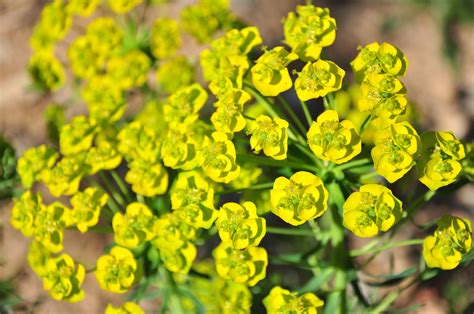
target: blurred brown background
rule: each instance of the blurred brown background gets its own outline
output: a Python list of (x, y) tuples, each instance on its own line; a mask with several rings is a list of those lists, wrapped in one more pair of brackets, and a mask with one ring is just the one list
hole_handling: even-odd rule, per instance
[[(414, 0), (370, 1), (366, 0), (322, 1), (315, 0), (313, 4), (329, 7), (338, 24), (337, 38), (335, 44), (327, 50), (328, 56), (347, 70), (350, 62), (355, 57), (357, 47), (375, 41), (387, 41), (399, 47), (409, 59), (408, 75), (401, 80), (407, 85), (409, 98), (415, 103), (420, 115), (421, 125), (426, 129), (451, 130), (460, 138), (473, 140), (474, 95), (474, 9), (472, 0)], [(42, 111), (52, 99), (48, 96), (44, 96), (28, 91), (29, 79), (25, 70), (30, 52), (28, 41), (33, 26), (45, 1), (35, 0), (0, 0), (0, 134), (13, 143), (19, 154), (29, 147), (46, 141), (46, 129)], [(101, 313), (109, 301), (118, 298), (99, 289), (92, 275), (88, 275), (84, 285), (87, 296), (84, 302), (73, 305), (57, 302), (47, 298), (40, 281), (29, 268), (26, 261), (27, 248), (29, 241), (9, 226), (9, 211), (12, 204), (0, 204), (2, 225), (0, 279), (12, 281), (18, 293), (25, 301), (18, 311), (41, 313)], [(465, 273), (451, 272), (429, 286), (422, 286), (410, 291), (399, 303), (426, 303), (425, 307), (418, 309), (418, 313), (445, 313), (450, 310), (460, 311), (473, 301), (474, 273), (471, 266)], [(249, 24), (258, 26), (266, 45), (278, 45), (282, 39), (281, 19), (303, 1), (287, 0), (233, 0), (232, 5), (235, 14)], [(474, 207), (474, 187), (462, 188), (453, 198), (434, 201), (417, 219), (427, 221), (443, 212), (472, 211)], [(67, 234), (65, 238), (67, 251), (86, 263), (93, 263), (100, 253), (101, 248), (111, 240), (93, 235), (80, 235), (80, 241)], [(193, 1), (174, 1), (167, 7), (148, 11), (147, 15), (149, 22), (159, 15), (170, 15), (176, 17), (180, 8)], [(410, 262), (410, 252), (401, 250), (397, 256), (398, 269), (403, 270)], [(190, 40), (184, 50), (197, 55), (197, 46)], [(377, 265), (382, 269), (386, 266), (388, 257), (383, 255)], [(58, 94), (55, 99), (60, 101), (67, 94), (67, 90)], [(454, 300), (467, 294), (467, 299)], [(464, 307), (453, 305), (461, 303)]]

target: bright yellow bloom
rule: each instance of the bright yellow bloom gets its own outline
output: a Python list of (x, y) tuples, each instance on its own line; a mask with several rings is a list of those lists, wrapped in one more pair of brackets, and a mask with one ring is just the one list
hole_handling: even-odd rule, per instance
[(85, 79), (90, 79), (97, 75), (101, 72), (105, 62), (105, 56), (101, 54), (93, 48), (93, 43), (90, 37), (86, 36), (77, 36), (71, 44), (68, 49), (67, 54), (69, 61), (71, 69), (75, 76)]
[(199, 119), (198, 113), (206, 102), (208, 96), (207, 93), (199, 84), (196, 83), (180, 89), (168, 97), (163, 107), (164, 119), (169, 123), (171, 127), (180, 127), (183, 125), (188, 125)]
[(385, 73), (395, 77), (404, 76), (406, 73), (408, 61), (402, 52), (396, 47), (388, 43), (379, 44), (375, 42), (362, 47), (358, 46), (359, 53), (355, 59), (351, 63), (352, 68), (357, 82), (361, 82), (366, 75)]
[(126, 13), (143, 2), (143, 0), (107, 0), (107, 3), (111, 10), (118, 14), (122, 14)]
[(132, 189), (135, 193), (150, 197), (166, 193), (168, 186), (168, 172), (159, 161), (154, 163), (139, 159), (129, 162), (129, 170), (124, 178), (126, 182), (132, 185)]
[(398, 222), (402, 215), (402, 202), (392, 194), (391, 190), (381, 185), (375, 184), (362, 185), (358, 192), (354, 192), (348, 197), (343, 206), (343, 223), (346, 228), (350, 230), (356, 235), (360, 237), (374, 237), (381, 231), (385, 232)]
[(273, 119), (265, 115), (260, 115), (255, 120), (250, 122), (248, 128), (248, 134), (252, 134), (250, 140), (251, 147), (257, 155), (262, 149), (265, 155), (277, 160), (283, 160), (287, 158), (288, 142), (288, 135), (287, 130), (289, 125), (287, 121), (276, 117)]
[(244, 129), (246, 125), (246, 121), (243, 115), (243, 107), (251, 98), (249, 94), (242, 90), (234, 88), (230, 88), (227, 93), (220, 93), (218, 96), (218, 100), (213, 104), (217, 109), (211, 117), (211, 121), (217, 131), (225, 133), (233, 133), (238, 132)]
[(179, 25), (177, 21), (173, 19), (169, 18), (160, 18), (155, 20), (151, 31), (150, 44), (152, 53), (156, 58), (161, 59), (173, 56), (176, 52), (182, 45), (182, 41), (181, 36), (179, 30)]
[(151, 59), (143, 52), (141, 50), (135, 49), (121, 56), (114, 56), (109, 59), (107, 63), (107, 76), (109, 76), (112, 81), (123, 89), (128, 89), (141, 86), (146, 82), (149, 70), (151, 66)]
[(84, 298), (85, 294), (81, 287), (83, 281), (85, 276), (85, 269), (83, 265), (79, 264), (76, 265), (73, 259), (68, 254), (63, 254), (58, 257), (48, 259), (46, 266), (46, 273), (43, 277), (43, 286), (45, 290), (49, 291), (51, 297), (56, 300), (67, 301), (72, 303), (81, 301)]
[(45, 206), (43, 205), (41, 195), (37, 193), (33, 194), (28, 190), (23, 193), (18, 199), (14, 199), (14, 205), (12, 209), (11, 218), (11, 223), (14, 228), (20, 230), (25, 237), (29, 237), (33, 235), (34, 231), (34, 224), (35, 218), (39, 212), (44, 210)]
[(87, 232), (88, 228), (94, 226), (98, 223), (101, 210), (107, 203), (109, 197), (106, 193), (98, 188), (94, 187), (89, 187), (82, 192), (78, 192), (71, 198), (70, 202), (72, 206), (72, 210), (70, 213), (72, 224), (75, 224), (80, 232), (83, 233)]
[(298, 59), (297, 54), (287, 52), (284, 47), (278, 46), (271, 50), (265, 51), (263, 55), (258, 58), (255, 65), (251, 69), (251, 80), (256, 89), (266, 96), (276, 96), (292, 87), (292, 81), (287, 68), (288, 64)]
[(417, 167), (419, 180), (431, 190), (436, 190), (441, 187), (448, 185), (454, 182), (463, 168), (460, 162), (465, 156), (464, 146), (462, 144), (455, 136), (452, 132), (428, 132), (422, 135), (423, 150), (422, 155), (422, 159)]
[(73, 195), (78, 191), (81, 178), (83, 177), (87, 169), (84, 165), (84, 160), (85, 156), (82, 154), (64, 157), (51, 169), (46, 169), (42, 174), (42, 181), (48, 188), (50, 192), (54, 197), (58, 197), (62, 195)]
[(177, 179), (174, 181), (170, 196), (172, 209), (177, 211), (179, 216), (188, 224), (200, 228), (209, 229), (217, 217), (217, 212), (214, 208), (214, 190), (200, 173), (195, 171), (179, 172)]
[(328, 192), (324, 186), (322, 180), (318, 177), (308, 172), (301, 171), (295, 173), (288, 179), (284, 177), (279, 177), (275, 180), (271, 194), (272, 212), (288, 223), (295, 226), (305, 223), (306, 221), (314, 219), (320, 216), (327, 210)]
[(407, 105), (407, 100), (405, 96), (406, 92), (405, 86), (398, 79), (386, 74), (373, 74), (366, 77), (361, 85), (361, 95), (357, 105), (361, 112), (368, 111), (377, 117), (393, 120), (398, 116), (405, 112)]
[(236, 152), (235, 147), (232, 141), (230, 141), (224, 133), (214, 132), (211, 140), (209, 137), (205, 137), (202, 151), (203, 161), (202, 168), (207, 176), (216, 182), (228, 183), (238, 178), (240, 171), (240, 167), (236, 162)]
[(52, 253), (43, 245), (39, 242), (34, 240), (29, 244), (28, 257), (28, 262), (30, 266), (36, 274), (40, 277), (46, 276), (47, 271), (46, 264)]
[(132, 252), (128, 249), (116, 246), (111, 249), (109, 254), (100, 256), (97, 261), (97, 265), (94, 274), (98, 282), (102, 289), (115, 293), (124, 293), (130, 290), (133, 285), (141, 279), (141, 267), (135, 258)]
[(358, 155), (361, 151), (361, 141), (353, 123), (348, 120), (339, 121), (338, 113), (334, 110), (325, 110), (317, 119), (317, 121), (312, 123), (307, 135), (309, 145), (314, 154), (321, 159), (331, 161), (337, 164), (345, 163)]
[(145, 314), (145, 313), (136, 303), (130, 302), (126, 302), (121, 306), (116, 308), (114, 307), (110, 304), (108, 304), (105, 310), (105, 314)]
[(139, 121), (133, 121), (121, 129), (117, 137), (119, 141), (117, 148), (120, 153), (128, 160), (141, 159), (152, 163), (156, 163), (160, 155), (161, 142), (159, 141), (157, 133), (149, 127), (145, 127)]
[(59, 0), (55, 0), (45, 5), (42, 10), (38, 26), (49, 33), (53, 37), (55, 41), (63, 39), (69, 31), (73, 23), (73, 18), (68, 9), (68, 5), (66, 1)]
[(407, 122), (402, 122), (393, 124), (386, 128), (375, 133), (374, 138), (375, 147), (371, 151), (372, 158), (374, 162), (374, 166), (376, 171), (391, 183), (395, 182), (406, 174), (413, 166), (420, 151), (421, 145), (420, 139), (415, 129)]
[(154, 224), (153, 230), (156, 237), (152, 242), (157, 248), (162, 249), (176, 250), (186, 246), (187, 243), (195, 239), (196, 235), (196, 230), (195, 226), (183, 222), (177, 211), (173, 211), (173, 212), (162, 215)]
[(155, 217), (150, 209), (145, 204), (134, 202), (127, 206), (125, 215), (121, 213), (116, 213), (113, 218), (112, 223), (114, 234), (114, 241), (120, 245), (129, 248), (135, 248), (145, 242), (150, 240), (154, 237), (153, 226), (155, 221)]
[(267, 313), (290, 313), (313, 314), (321, 313), (324, 302), (313, 293), (306, 293), (298, 296), (297, 292), (292, 292), (276, 285), (263, 300), (263, 303), (266, 309)]
[(111, 170), (117, 168), (120, 164), (122, 160), (122, 157), (119, 153), (116, 148), (116, 144), (112, 142), (106, 140), (96, 141), (96, 145), (88, 150), (85, 162), (90, 168), (89, 174), (94, 174), (102, 170)]
[(198, 145), (189, 134), (187, 129), (170, 128), (162, 142), (161, 149), (161, 157), (165, 166), (175, 169), (190, 170), (199, 166), (201, 158), (198, 152)]
[(92, 145), (93, 140), (96, 132), (97, 131), (94, 125), (92, 125), (86, 116), (79, 115), (74, 117), (70, 123), (63, 126), (60, 132), (59, 141), (60, 151), (64, 156), (71, 155), (75, 155), (81, 152), (87, 151)]
[(298, 98), (303, 101), (326, 96), (329, 93), (341, 89), (343, 79), (345, 75), (345, 71), (331, 61), (327, 61), (319, 59), (315, 62), (308, 62), (302, 70), (302, 71), (298, 73), (298, 77), (295, 82), (295, 88)]
[(122, 31), (113, 18), (109, 17), (102, 17), (93, 20), (87, 27), (86, 36), (90, 39), (91, 43), (91, 47), (94, 51), (103, 56), (107, 57), (113, 54), (119, 50), (122, 41), (123, 35)]
[(251, 202), (245, 202), (241, 205), (237, 203), (229, 202), (226, 203), (220, 208), (217, 219), (216, 224), (222, 242), (231, 243), (232, 247), (236, 249), (244, 249), (253, 246), (258, 246), (265, 235), (266, 229), (266, 222), (264, 218), (258, 217), (255, 204)]
[(66, 223), (69, 219), (67, 209), (65, 206), (58, 202), (55, 202), (41, 209), (36, 215), (34, 221), (34, 239), (44, 245), (46, 249), (47, 249), (53, 253), (57, 253), (63, 250), (63, 233)]
[(231, 243), (222, 242), (213, 252), (217, 272), (221, 278), (232, 280), (236, 283), (245, 284), (249, 286), (253, 286), (266, 277), (266, 270), (268, 263), (268, 256), (266, 250), (261, 247), (249, 247), (243, 250), (234, 249)]
[(101, 0), (69, 0), (67, 6), (68, 11), (73, 14), (83, 16), (90, 16), (95, 10), (100, 1)]
[(459, 264), (463, 255), (467, 254), (472, 248), (472, 231), (471, 224), (469, 220), (446, 214), (441, 218), (437, 222), (438, 227), (432, 236), (426, 237), (423, 243), (423, 257), (428, 267), (435, 268), (440, 268), (446, 270), (455, 269)]
[(22, 156), (18, 161), (17, 167), (17, 171), (21, 179), (22, 184), (26, 189), (31, 188), (33, 184), (37, 181), (41, 179), (43, 171), (47, 169), (51, 169), (56, 161), (59, 155), (55, 150), (45, 145), (40, 145), (40, 146), (31, 148), (24, 152)]
[(195, 79), (196, 75), (196, 70), (194, 65), (186, 57), (182, 56), (174, 56), (170, 58), (159, 63), (159, 66), (156, 72), (156, 78), (159, 89), (166, 93), (171, 93), (175, 92), (181, 88), (191, 85)]
[(39, 89), (46, 90), (56, 91), (64, 85), (65, 77), (65, 73), (63, 68), (60, 62), (52, 53), (46, 52), (37, 52), (30, 58), (28, 66), (28, 71), (33, 82)]
[(285, 43), (291, 47), (293, 52), (297, 54), (304, 61), (310, 60), (312, 61), (317, 60), (320, 56), (322, 48), (332, 45), (336, 37), (336, 20), (330, 16), (329, 9), (316, 7), (310, 4), (304, 6), (300, 5), (296, 8), (298, 15), (291, 11), (284, 22), (284, 29)]
[(197, 255), (197, 250), (195, 246), (190, 242), (186, 242), (184, 246), (183, 246), (178, 249), (170, 249), (166, 247), (160, 247), (159, 249), (161, 258), (165, 267), (170, 271), (174, 273), (187, 274), (191, 268), (192, 264), (195, 259)]

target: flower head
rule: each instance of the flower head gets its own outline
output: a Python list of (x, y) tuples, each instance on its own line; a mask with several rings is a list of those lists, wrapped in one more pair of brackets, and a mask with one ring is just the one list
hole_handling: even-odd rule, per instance
[(336, 91), (340, 89), (342, 85), (342, 81), (345, 75), (345, 71), (339, 67), (333, 62), (319, 59), (315, 62), (308, 62), (299, 74), (295, 82), (295, 88), (298, 98), (303, 101), (307, 101), (307, 100), (326, 96), (328, 93)]
[(151, 50), (153, 54), (156, 58), (161, 59), (173, 56), (177, 50), (181, 47), (182, 43), (181, 36), (179, 30), (179, 25), (177, 21), (173, 19), (167, 18), (160, 18), (155, 20), (151, 30), (151, 36), (150, 40)]
[(56, 161), (59, 155), (54, 149), (45, 145), (40, 145), (40, 146), (31, 148), (24, 152), (22, 156), (18, 161), (17, 167), (17, 171), (21, 179), (22, 184), (26, 189), (31, 188), (33, 184), (37, 181), (41, 179), (43, 171), (47, 169), (51, 169)]
[(275, 286), (270, 292), (263, 301), (263, 303), (268, 313), (291, 313), (318, 314), (324, 304), (324, 302), (313, 293), (306, 293), (299, 296), (294, 292), (284, 289), (279, 286)]
[(250, 144), (255, 153), (259, 153), (262, 149), (265, 155), (277, 160), (283, 160), (287, 158), (288, 142), (288, 137), (287, 130), (289, 125), (287, 121), (279, 118), (271, 118), (265, 115), (260, 115), (248, 125), (248, 133), (251, 134)]
[(134, 248), (145, 242), (150, 240), (154, 237), (153, 226), (156, 219), (150, 209), (144, 204), (135, 202), (130, 204), (127, 206), (125, 215), (121, 213), (116, 213), (113, 218), (112, 223), (114, 234), (114, 241), (118, 244), (128, 248)]
[(89, 187), (82, 192), (78, 192), (72, 197), (70, 201), (72, 206), (72, 210), (70, 213), (72, 224), (75, 224), (81, 233), (87, 232), (88, 228), (96, 225), (98, 222), (101, 210), (107, 203), (109, 197), (104, 191), (98, 188), (94, 187)]
[(56, 300), (68, 301), (72, 303), (80, 301), (84, 298), (85, 294), (81, 287), (83, 281), (85, 276), (85, 269), (83, 265), (79, 264), (75, 264), (74, 260), (67, 254), (63, 254), (55, 258), (49, 258), (46, 263), (46, 272), (43, 278), (43, 285), (44, 289), (49, 291), (51, 297)]
[(105, 314), (145, 314), (145, 313), (136, 303), (130, 302), (126, 302), (121, 306), (116, 308), (114, 307), (110, 304), (108, 304), (105, 310)]
[(207, 176), (216, 182), (228, 183), (238, 178), (240, 171), (240, 167), (236, 162), (236, 152), (235, 147), (232, 141), (230, 141), (224, 133), (214, 132), (211, 139), (205, 136), (202, 152), (203, 161), (202, 168)]

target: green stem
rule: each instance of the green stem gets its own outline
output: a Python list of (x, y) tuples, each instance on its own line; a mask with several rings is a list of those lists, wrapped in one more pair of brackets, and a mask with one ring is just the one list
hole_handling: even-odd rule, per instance
[(117, 193), (116, 189), (112, 184), (111, 182), (107, 177), (103, 171), (99, 172), (99, 175), (102, 181), (105, 185), (108, 191), (116, 203), (117, 203), (121, 206), (125, 206), (125, 201), (121, 196), (119, 193)]
[(308, 125), (308, 127), (310, 127), (313, 121), (311, 114), (306, 103), (307, 102), (301, 101), (301, 105), (303, 109)]
[(361, 135), (364, 130), (368, 125), (371, 121), (372, 120), (372, 116), (370, 113), (365, 119), (361, 125), (359, 129), (359, 135)]
[(280, 102), (288, 113), (291, 118), (295, 123), (297, 128), (298, 128), (302, 135), (305, 135), (307, 131), (301, 121), (296, 114), (292, 108), (289, 104), (284, 98), (283, 96), (279, 95), (276, 97), (278, 98)]
[(277, 112), (273, 107), (271, 102), (266, 98), (262, 95), (248, 83), (244, 82), (245, 88), (246, 86), (249, 92), (265, 109), (272, 117), (278, 117), (280, 116)]
[(313, 166), (309, 166), (305, 164), (283, 160), (276, 160), (261, 156), (257, 156), (242, 154), (237, 154), (237, 158), (239, 161), (248, 162), (254, 163), (260, 165), (264, 165), (274, 167), (288, 167), (296, 169), (300, 169), (312, 171), (318, 171), (319, 169)]
[(126, 185), (122, 179), (115, 170), (111, 170), (110, 172), (112, 177), (127, 200), (129, 202), (131, 202), (129, 191)]
[(137, 201), (140, 203), (145, 204), (146, 204), (144, 196), (140, 194), (136, 194)]
[(288, 228), (270, 227), (266, 227), (266, 233), (272, 234), (285, 235), (297, 236), (310, 237), (314, 235), (312, 231), (311, 230), (294, 228)]
[(323, 168), (323, 164), (322, 163), (312, 152), (307, 149), (307, 146), (302, 144), (298, 142), (293, 142), (291, 143), (303, 153), (311, 159), (317, 167), (322, 168)]
[(249, 187), (239, 189), (235, 189), (219, 191), (216, 192), (217, 195), (224, 194), (229, 194), (243, 192), (249, 190), (264, 190), (272, 188), (274, 183), (272, 182), (264, 182), (266, 183), (261, 183), (249, 186)]
[(360, 166), (364, 166), (371, 163), (370, 159), (366, 158), (365, 158), (363, 159), (362, 159), (351, 161), (341, 165), (336, 166), (332, 169), (335, 171), (341, 171), (350, 168), (354, 168)]
[(159, 269), (162, 276), (166, 284), (166, 294), (167, 304), (169, 304), (169, 307), (170, 313), (176, 313), (178, 314), (185, 313), (183, 309), (177, 289), (176, 284), (173, 278), (171, 273), (165, 268), (162, 265)]
[(407, 246), (418, 245), (423, 243), (424, 239), (412, 239), (410, 240), (406, 240), (393, 243), (389, 243), (381, 246), (370, 248), (368, 249), (364, 248), (357, 250), (351, 250), (350, 252), (350, 256), (352, 257), (359, 256), (367, 254), (377, 253), (390, 249)]

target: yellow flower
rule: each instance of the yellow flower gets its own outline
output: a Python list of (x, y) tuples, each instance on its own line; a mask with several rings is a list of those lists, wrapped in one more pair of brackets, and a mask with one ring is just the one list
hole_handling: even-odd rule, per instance
[(250, 141), (251, 148), (258, 154), (263, 149), (265, 155), (277, 160), (283, 160), (287, 158), (288, 142), (288, 137), (287, 130), (289, 125), (287, 121), (279, 118), (271, 118), (265, 115), (260, 115), (248, 125), (248, 134), (252, 134)]
[(93, 48), (93, 43), (90, 37), (86, 36), (77, 36), (71, 44), (68, 49), (67, 54), (69, 61), (71, 69), (75, 76), (85, 79), (90, 79), (97, 75), (101, 72), (105, 62), (105, 56), (101, 54)]
[(303, 6), (299, 5), (296, 9), (298, 15), (291, 11), (284, 22), (284, 29), (285, 43), (291, 47), (293, 52), (297, 54), (303, 61), (312, 60), (317, 60), (320, 56), (322, 48), (332, 45), (336, 37), (336, 20), (330, 16), (329, 9), (316, 7), (310, 4)]
[(326, 96), (329, 93), (341, 89), (343, 79), (345, 75), (345, 71), (339, 67), (333, 62), (319, 59), (315, 62), (308, 62), (302, 70), (302, 71), (298, 73), (298, 77), (295, 82), (295, 88), (298, 98), (303, 101)]
[(109, 76), (112, 81), (123, 89), (128, 89), (141, 86), (146, 82), (148, 73), (151, 66), (151, 60), (143, 51), (136, 49), (120, 56), (112, 56), (107, 63), (107, 76)]
[(407, 69), (408, 61), (402, 52), (396, 47), (388, 43), (379, 44), (375, 42), (362, 47), (358, 46), (359, 53), (355, 59), (351, 63), (352, 68), (357, 82), (361, 82), (366, 75), (385, 73), (396, 77), (405, 75)]
[(298, 58), (297, 54), (287, 52), (284, 47), (278, 46), (269, 51), (265, 51), (263, 55), (258, 58), (255, 65), (251, 69), (251, 79), (254, 86), (259, 91), (265, 96), (276, 96), (292, 87), (292, 81), (287, 68), (287, 65)]
[(22, 156), (18, 161), (17, 167), (17, 171), (21, 179), (22, 184), (26, 189), (31, 188), (33, 184), (37, 181), (41, 179), (43, 171), (47, 169), (51, 169), (56, 161), (59, 155), (55, 150), (45, 145), (40, 145), (40, 146), (31, 148), (24, 152)]
[(143, 2), (143, 0), (107, 0), (107, 3), (111, 10), (118, 14), (122, 14), (126, 13)]
[(419, 153), (421, 146), (420, 139), (415, 129), (407, 122), (403, 122), (393, 124), (383, 130), (379, 130), (375, 133), (374, 138), (375, 147), (371, 151), (372, 158), (374, 162), (374, 166), (376, 171), (391, 183), (395, 182), (402, 177), (412, 168)]
[(217, 272), (222, 278), (231, 280), (236, 283), (245, 284), (249, 286), (253, 286), (266, 277), (266, 270), (268, 263), (268, 256), (266, 250), (261, 247), (249, 247), (243, 250), (234, 249), (231, 243), (222, 242), (213, 252)]
[(321, 311), (324, 304), (324, 302), (313, 293), (306, 293), (298, 296), (297, 292), (292, 292), (276, 285), (263, 300), (263, 303), (268, 313), (295, 313), (316, 314)]
[(39, 89), (43, 90), (47, 90), (56, 91), (64, 85), (65, 77), (65, 73), (63, 67), (59, 61), (51, 52), (37, 52), (30, 58), (28, 66), (28, 71), (33, 82)]
[(217, 109), (211, 117), (211, 121), (217, 131), (225, 133), (233, 133), (238, 132), (244, 129), (246, 125), (246, 121), (243, 115), (243, 107), (251, 98), (249, 94), (242, 90), (234, 88), (230, 88), (227, 93), (220, 93), (218, 96), (218, 100), (213, 104)]
[(50, 260), (51, 252), (43, 245), (37, 241), (33, 240), (29, 245), (28, 258), (28, 262), (30, 266), (36, 274), (40, 277), (45, 276), (47, 272), (46, 263), (49, 258)]
[(159, 18), (154, 21), (151, 31), (151, 35), (150, 40), (151, 51), (156, 58), (161, 59), (173, 56), (176, 52), (182, 45), (182, 41), (181, 36), (179, 30), (179, 25), (177, 21), (173, 19), (169, 18)]
[(97, 261), (97, 265), (94, 274), (101, 288), (114, 293), (125, 293), (136, 283), (141, 279), (141, 267), (130, 250), (115, 245), (111, 250), (109, 254), (100, 256)]
[(62, 195), (73, 195), (78, 191), (81, 178), (83, 177), (87, 170), (84, 164), (84, 160), (85, 156), (82, 154), (64, 157), (51, 169), (46, 169), (42, 174), (42, 181), (48, 188), (50, 192), (54, 197), (58, 197)]
[(155, 217), (150, 209), (146, 205), (135, 202), (127, 206), (125, 215), (121, 213), (116, 213), (113, 218), (112, 223), (114, 234), (114, 241), (120, 245), (129, 248), (135, 248), (145, 242), (150, 240), (154, 237), (153, 226), (155, 221)]
[(216, 182), (228, 183), (238, 178), (240, 171), (240, 167), (236, 162), (236, 152), (235, 147), (232, 141), (230, 141), (224, 133), (214, 132), (211, 140), (209, 137), (205, 137), (202, 150), (203, 163), (202, 168), (207, 176)]
[(176, 211), (162, 215), (154, 224), (153, 230), (156, 237), (152, 242), (157, 248), (162, 249), (176, 250), (181, 248), (196, 237), (196, 230), (195, 226), (183, 222), (177, 211)]
[(358, 155), (361, 151), (361, 141), (353, 123), (347, 119), (340, 122), (337, 112), (334, 110), (326, 110), (318, 117), (316, 122), (313, 122), (307, 134), (308, 142), (311, 149), (316, 156), (321, 159), (331, 161), (337, 164), (345, 163)]
[(44, 247), (55, 254), (63, 250), (63, 233), (66, 223), (69, 219), (67, 209), (65, 206), (58, 202), (55, 202), (43, 208), (36, 214), (34, 221), (34, 234), (35, 240), (46, 246)]
[(98, 188), (94, 187), (89, 187), (82, 192), (78, 192), (71, 198), (70, 202), (72, 206), (72, 210), (70, 214), (72, 219), (72, 223), (76, 225), (80, 232), (83, 233), (87, 232), (88, 228), (94, 226), (98, 223), (101, 210), (107, 203), (108, 199), (108, 195), (103, 191)]
[(136, 303), (130, 302), (126, 302), (121, 306), (116, 308), (114, 307), (110, 304), (108, 304), (105, 310), (105, 314), (145, 314), (145, 313)]
[(11, 223), (14, 228), (21, 231), (25, 237), (29, 237), (33, 235), (34, 231), (34, 224), (35, 218), (41, 210), (42, 212), (45, 206), (43, 205), (41, 195), (37, 193), (33, 194), (28, 190), (23, 193), (18, 199), (14, 199), (14, 205), (12, 209), (11, 218)]
[(119, 50), (122, 41), (123, 35), (121, 30), (113, 18), (109, 17), (102, 17), (93, 20), (87, 27), (86, 35), (91, 42), (91, 47), (94, 51), (103, 56), (107, 57), (113, 54)]
[(288, 179), (284, 177), (279, 177), (275, 180), (271, 194), (272, 212), (288, 223), (295, 226), (305, 223), (306, 221), (314, 219), (322, 215), (327, 209), (328, 193), (320, 178), (308, 172), (301, 171), (295, 173)]
[(229, 202), (226, 203), (220, 208), (217, 219), (216, 224), (222, 242), (231, 243), (232, 247), (236, 249), (244, 249), (253, 246), (258, 246), (265, 235), (266, 229), (266, 222), (264, 218), (258, 217), (255, 204), (251, 202), (245, 202), (241, 205), (237, 203)]
[(389, 189), (381, 185), (375, 184), (362, 185), (358, 192), (354, 192), (348, 197), (343, 206), (343, 225), (350, 230), (356, 235), (360, 237), (374, 237), (381, 231), (385, 232), (398, 222), (402, 215), (402, 203), (399, 199), (395, 197)]
[(85, 269), (83, 265), (79, 264), (76, 265), (73, 259), (68, 254), (63, 254), (58, 257), (48, 259), (46, 265), (46, 273), (43, 277), (43, 286), (45, 290), (49, 291), (51, 297), (56, 300), (67, 301), (72, 303), (81, 301), (84, 298), (85, 294), (81, 287), (83, 281), (85, 276)]
[(153, 163), (140, 159), (136, 159), (129, 163), (129, 170), (124, 178), (126, 182), (132, 185), (132, 189), (135, 193), (150, 197), (166, 193), (168, 186), (168, 171), (158, 162)]
[(472, 231), (471, 224), (469, 220), (446, 214), (437, 223), (438, 227), (432, 236), (426, 237), (423, 243), (423, 257), (428, 267), (435, 268), (440, 268), (446, 270), (455, 269), (459, 264), (463, 255), (467, 254), (472, 248)]
[(386, 74), (373, 74), (366, 77), (361, 84), (361, 95), (357, 105), (361, 112), (367, 111), (371, 112), (374, 116), (386, 119), (393, 120), (398, 116), (405, 112), (407, 105), (407, 100), (405, 96), (406, 92), (405, 86), (398, 79)]
[(463, 167), (459, 161), (465, 157), (465, 152), (464, 147), (460, 141), (456, 138), (452, 132), (440, 132), (428, 132), (422, 135), (423, 150), (422, 154), (422, 158), (417, 168), (419, 180), (431, 190), (436, 190), (441, 187), (448, 185), (454, 182), (457, 178)]
[(111, 170), (117, 168), (120, 164), (122, 160), (122, 157), (119, 153), (116, 148), (116, 144), (112, 142), (106, 140), (96, 141), (96, 145), (88, 150), (85, 162), (90, 168), (89, 174), (94, 174), (102, 170)]
[(198, 146), (189, 134), (187, 129), (177, 129), (170, 128), (168, 131), (166, 136), (163, 140), (161, 147), (161, 157), (165, 166), (175, 169), (191, 170), (199, 166), (200, 162), (200, 156), (198, 152)]
[(64, 1), (57, 1), (57, 0), (49, 3), (44, 6), (42, 10), (38, 26), (42, 28), (53, 36), (54, 40), (59, 40), (64, 38), (67, 34), (71, 27), (73, 22), (73, 18), (68, 9), (68, 4)]
[(92, 144), (96, 130), (95, 126), (91, 124), (87, 117), (79, 115), (74, 117), (70, 123), (65, 125), (61, 129), (59, 139), (60, 152), (65, 156), (70, 155), (75, 155), (81, 152), (87, 151), (92, 145)]
[(90, 16), (95, 10), (100, 1), (101, 0), (69, 0), (67, 7), (68, 11), (74, 14), (82, 16)]
[(168, 97), (163, 107), (164, 118), (170, 125), (170, 127), (178, 127), (191, 124), (199, 118), (198, 113), (207, 101), (207, 92), (198, 84), (196, 83), (180, 89)]
[(170, 271), (174, 273), (187, 274), (191, 268), (192, 264), (195, 259), (197, 255), (197, 250), (195, 246), (190, 242), (186, 242), (184, 246), (183, 246), (178, 249), (170, 249), (167, 247), (160, 247), (159, 249), (161, 258), (163, 262), (165, 267)]
[(117, 148), (120, 153), (128, 160), (141, 159), (152, 163), (156, 163), (160, 155), (161, 142), (159, 141), (157, 133), (149, 127), (145, 127), (139, 121), (133, 121), (121, 129), (117, 137), (119, 141)]
[(196, 70), (194, 65), (186, 57), (182, 56), (174, 56), (170, 58), (159, 63), (158, 68), (156, 72), (156, 78), (159, 89), (166, 93), (171, 93), (175, 92), (181, 88), (187, 86), (191, 85), (194, 80), (196, 76)]
[(200, 173), (195, 171), (180, 172), (173, 185), (170, 196), (172, 209), (177, 211), (179, 216), (188, 224), (200, 228), (209, 229), (217, 217), (217, 212), (214, 208), (214, 190)]

